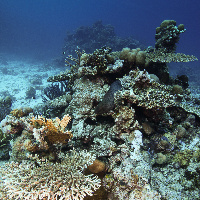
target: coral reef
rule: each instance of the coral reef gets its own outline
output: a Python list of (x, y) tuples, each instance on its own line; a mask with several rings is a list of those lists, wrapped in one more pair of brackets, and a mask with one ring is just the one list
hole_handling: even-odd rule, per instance
[(30, 163), (20, 163), (11, 162), (0, 168), (1, 179), (0, 188), (1, 192), (0, 197), (6, 199), (63, 199), (67, 200), (72, 199), (83, 200), (86, 195), (92, 196), (93, 192), (99, 188), (101, 183), (97, 176), (93, 175), (84, 175), (84, 169), (94, 161), (96, 158), (86, 151), (77, 152), (73, 150), (73, 151), (65, 155), (62, 159), (61, 163), (51, 163), (43, 159), (37, 160), (36, 164)]
[(131, 37), (123, 38), (116, 36), (114, 29), (114, 27), (108, 24), (109, 25), (103, 25), (102, 21), (97, 21), (91, 26), (82, 26), (77, 29), (74, 33), (68, 33), (65, 40), (65, 45), (63, 49), (65, 55), (73, 55), (74, 57), (74, 51), (77, 47), (78, 46), (82, 49), (84, 49), (87, 53), (91, 53), (97, 49), (98, 49), (105, 45), (110, 47), (111, 48), (116, 51), (120, 50), (124, 47), (135, 48), (144, 48), (144, 44), (143, 46), (139, 41), (132, 38)]
[(12, 100), (10, 96), (1, 97), (0, 95), (0, 121), (6, 117), (6, 115), (8, 115), (10, 113), (12, 104)]
[(185, 32), (187, 30), (183, 28), (185, 27), (183, 26), (185, 25), (181, 24), (177, 27), (176, 25), (176, 21), (172, 20), (164, 20), (159, 27), (156, 28), (156, 33), (155, 37), (156, 41), (155, 48), (158, 49), (162, 48), (164, 50), (162, 51), (167, 53), (174, 52), (176, 51), (176, 42), (177, 44), (180, 38), (180, 34)]
[[(157, 30), (157, 40), (156, 49), (146, 50), (125, 48), (117, 52), (112, 52), (110, 48), (106, 46), (89, 53), (81, 51), (79, 47), (76, 51), (76, 58), (71, 55), (66, 58), (66, 65), (71, 68), (64, 73), (48, 78), (49, 82), (67, 81), (66, 89), (67, 93), (46, 102), (45, 115), (25, 115), (19, 110), (15, 110), (2, 121), (0, 126), (2, 137), (9, 135), (14, 138), (11, 144), (12, 149), (11, 160), (17, 161), (28, 160), (29, 163), (21, 164), (8, 164), (10, 178), (7, 182), (3, 170), (1, 170), (2, 175), (1, 188), (3, 197), (17, 198), (24, 194), (27, 198), (31, 197), (45, 199), (83, 199), (86, 195), (92, 195), (95, 190), (99, 189), (95, 194), (94, 198), (98, 199), (100, 191), (105, 195), (102, 199), (149, 199), (189, 199), (199, 199), (200, 143), (199, 137), (200, 131), (199, 126), (200, 122), (199, 105), (188, 88), (188, 76), (181, 76), (174, 79), (170, 77), (166, 63), (177, 60), (182, 62), (195, 61), (196, 57), (179, 54), (175, 54), (175, 45), (179, 38), (179, 34), (185, 30), (183, 26), (176, 27), (175, 21), (164, 21)], [(81, 37), (87, 28), (84, 27), (69, 37)], [(170, 38), (169, 43), (163, 38), (168, 34)], [(11, 171), (15, 167), (13, 182)], [(47, 118), (49, 111), (54, 118)], [(91, 173), (99, 175), (102, 185), (99, 179)], [(97, 22), (97, 29), (103, 25)], [(66, 126), (70, 127), (70, 131), (66, 131)], [(170, 35), (173, 30), (175, 30), (175, 35)], [(160, 51), (160, 45), (165, 49)], [(56, 175), (54, 180), (52, 173)], [(30, 180), (29, 184), (24, 182)], [(29, 171), (30, 176), (26, 176)]]
[(66, 131), (65, 129), (71, 119), (68, 114), (63, 116), (62, 121), (58, 117), (53, 120), (51, 119), (47, 119), (41, 116), (34, 117), (30, 115), (31, 116), (22, 117), (18, 118), (12, 115), (8, 115), (5, 119), (1, 121), (0, 125), (1, 129), (3, 135), (11, 135), (12, 137), (16, 137), (15, 141), (11, 144), (12, 148), (11, 159), (16, 161), (20, 161), (29, 158), (26, 156), (36, 152), (38, 155), (42, 155), (46, 154), (47, 158), (52, 152), (57, 158), (56, 149), (56, 145), (61, 145), (67, 144), (72, 137), (71, 131)]

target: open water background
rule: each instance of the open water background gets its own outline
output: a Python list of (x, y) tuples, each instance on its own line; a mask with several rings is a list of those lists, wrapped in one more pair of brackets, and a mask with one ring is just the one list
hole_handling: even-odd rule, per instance
[[(200, 39), (199, 35), (200, 31), (200, 1), (196, 0), (108, 0), (16, 0), (0, 0), (0, 54), (4, 53), (17, 56), (34, 58), (39, 60), (52, 58), (61, 54), (64, 41), (67, 31), (72, 31), (81, 26), (89, 26), (98, 20), (102, 20), (104, 24), (110, 24), (114, 26), (117, 35), (122, 36), (132, 36), (145, 44), (154, 46), (155, 41), (154, 37), (156, 28), (164, 19), (172, 19), (177, 21), (177, 25), (183, 23), (187, 31), (181, 35), (180, 44), (178, 45), (177, 52), (181, 52), (187, 54), (192, 54), (200, 58)], [(199, 67), (199, 62), (191, 63), (195, 67)]]

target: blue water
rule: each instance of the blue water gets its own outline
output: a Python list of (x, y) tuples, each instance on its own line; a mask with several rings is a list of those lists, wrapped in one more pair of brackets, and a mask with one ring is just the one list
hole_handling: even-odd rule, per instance
[(31, 57), (40, 59), (45, 58), (51, 58), (61, 54), (65, 36), (67, 31), (72, 31), (81, 26), (89, 26), (98, 20), (102, 20), (104, 24), (110, 24), (114, 26), (116, 34), (120, 36), (132, 36), (147, 45), (154, 45), (155, 41), (154, 37), (155, 33), (155, 29), (164, 19), (172, 19), (177, 21), (177, 25), (183, 23), (187, 31), (181, 35), (178, 47), (176, 52), (182, 52), (188, 54), (192, 54), (200, 58), (200, 39), (199, 35), (200, 31), (200, 1), (196, 0), (109, 0), (26, 0), (0, 0), (0, 53), (8, 53), (27, 57)]

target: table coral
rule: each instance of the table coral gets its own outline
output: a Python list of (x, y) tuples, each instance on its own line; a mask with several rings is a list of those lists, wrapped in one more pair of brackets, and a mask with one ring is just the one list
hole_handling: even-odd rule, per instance
[(149, 52), (146, 53), (146, 62), (154, 62), (154, 63), (158, 62), (162, 63), (179, 62), (185, 62), (198, 61), (197, 57), (196, 57), (193, 55), (188, 55), (181, 53), (167, 53), (163, 51), (165, 50), (161, 49), (157, 49), (159, 50), (154, 49), (153, 51)]

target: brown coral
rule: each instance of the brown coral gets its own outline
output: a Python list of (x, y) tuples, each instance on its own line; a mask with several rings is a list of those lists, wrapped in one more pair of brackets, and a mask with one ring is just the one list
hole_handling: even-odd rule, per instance
[(94, 160), (93, 164), (89, 165), (88, 168), (92, 173), (99, 173), (105, 171), (106, 167), (105, 163), (104, 162), (97, 159), (95, 160)]
[(27, 150), (30, 152), (36, 152), (38, 149), (38, 145), (33, 143), (30, 139), (26, 139), (24, 142), (24, 146), (26, 149)]
[(9, 113), (18, 118), (25, 116), (26, 116), (33, 111), (32, 108), (28, 107), (23, 107), (25, 108), (15, 109), (13, 110)]
[[(69, 115), (64, 115), (63, 119), (61, 120), (58, 118), (57, 117), (54, 121), (51, 119), (47, 119), (41, 116), (36, 117), (32, 117), (31, 122), (35, 129), (36, 127), (36, 129), (40, 128), (40, 133), (43, 134), (43, 137), (47, 136), (47, 142), (51, 144), (55, 144), (60, 143), (64, 144), (68, 142), (68, 140), (72, 138), (72, 133), (69, 131), (65, 131), (65, 129), (69, 122), (71, 118)], [(40, 134), (39, 133), (39, 132), (37, 133), (37, 130), (34, 129), (35, 134)]]

